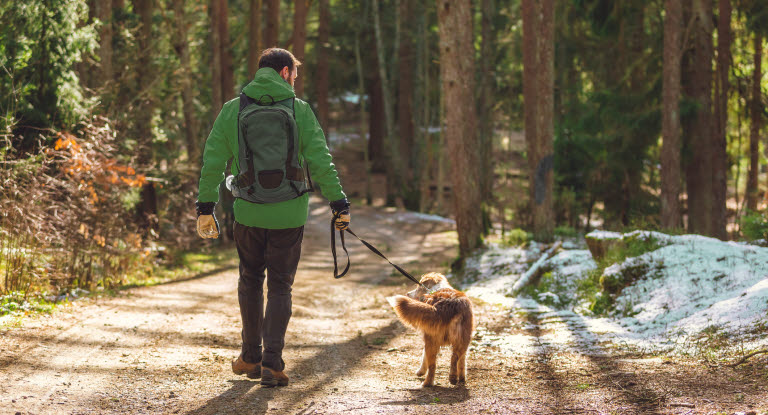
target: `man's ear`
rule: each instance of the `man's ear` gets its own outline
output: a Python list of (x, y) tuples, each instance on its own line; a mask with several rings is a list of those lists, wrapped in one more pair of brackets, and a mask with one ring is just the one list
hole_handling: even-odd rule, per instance
[(291, 72), (289, 67), (285, 66), (286, 67), (283, 67), (279, 74), (284, 80), (288, 81), (290, 78), (290, 72)]

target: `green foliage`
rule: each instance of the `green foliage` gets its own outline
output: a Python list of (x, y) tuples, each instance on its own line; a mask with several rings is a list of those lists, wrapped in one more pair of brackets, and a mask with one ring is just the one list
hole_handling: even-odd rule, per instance
[(518, 228), (516, 228), (507, 232), (504, 238), (504, 244), (511, 246), (520, 246), (526, 244), (533, 239), (532, 233), (526, 231)]
[(0, 133), (6, 134), (12, 131), (28, 138), (37, 135), (39, 129), (53, 127), (69, 129), (85, 115), (87, 105), (74, 65), (82, 59), (82, 55), (93, 50), (96, 37), (93, 24), (82, 24), (87, 17), (88, 9), (85, 0), (28, 0), (5, 2), (0, 6), (0, 72)]
[(554, 231), (555, 236), (567, 238), (575, 238), (579, 236), (578, 231), (570, 226), (563, 225), (555, 228)]
[(741, 232), (747, 239), (752, 240), (763, 239), (768, 240), (768, 212), (749, 212), (741, 218)]
[[(652, 273), (658, 274), (663, 268), (663, 264), (650, 265), (646, 262), (639, 262), (632, 264), (625, 264), (627, 259), (638, 257), (648, 252), (655, 251), (664, 245), (651, 235), (626, 235), (620, 243), (609, 245), (603, 258), (597, 261), (598, 268), (591, 272), (579, 283), (580, 291), (591, 301), (590, 310), (596, 314), (600, 314), (610, 311), (614, 306), (614, 300), (624, 288)], [(614, 264), (623, 264), (622, 270), (606, 275), (605, 269)]]

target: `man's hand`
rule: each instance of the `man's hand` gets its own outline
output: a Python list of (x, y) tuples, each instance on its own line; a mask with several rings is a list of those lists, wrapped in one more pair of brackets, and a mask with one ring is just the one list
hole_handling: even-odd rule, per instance
[(215, 202), (196, 202), (196, 212), (198, 216), (197, 221), (197, 232), (200, 237), (205, 239), (209, 238), (214, 239), (218, 238), (219, 234), (219, 225), (213, 212), (215, 207)]
[(347, 199), (338, 200), (330, 203), (334, 217), (334, 221), (336, 229), (342, 231), (348, 228), (350, 223), (351, 218), (349, 211), (349, 203)]
[(213, 214), (209, 215), (202, 215), (197, 218), (197, 232), (200, 237), (205, 239), (209, 238), (214, 239), (218, 238), (219, 234), (219, 227), (214, 215)]

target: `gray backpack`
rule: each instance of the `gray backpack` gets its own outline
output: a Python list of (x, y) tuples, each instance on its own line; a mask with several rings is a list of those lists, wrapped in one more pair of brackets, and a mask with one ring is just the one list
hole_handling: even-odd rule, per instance
[(238, 116), (238, 159), (240, 171), (238, 175), (227, 178), (227, 186), (235, 197), (259, 204), (280, 202), (293, 199), (313, 190), (309, 178), (309, 173), (305, 176), (303, 168), (298, 159), (300, 149), (297, 124), (295, 120), (294, 105), (295, 97), (276, 102), (270, 95), (263, 95), (257, 101), (241, 92)]

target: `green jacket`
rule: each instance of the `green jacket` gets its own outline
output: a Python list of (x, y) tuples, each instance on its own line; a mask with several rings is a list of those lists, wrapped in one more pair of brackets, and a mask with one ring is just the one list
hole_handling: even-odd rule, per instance
[[(236, 175), (239, 170), (237, 153), (238, 149), (237, 124), (239, 97), (225, 103), (215, 122), (205, 144), (199, 189), (198, 202), (219, 202), (219, 185), (225, 178), (226, 161), (232, 159), (231, 173)], [(320, 186), (323, 196), (330, 201), (340, 200), (346, 197), (343, 191), (322, 130), (309, 104), (297, 98), (294, 105), (296, 122), (299, 130), (300, 153), (299, 161), (303, 166), (306, 160), (313, 181)], [(234, 207), (235, 220), (243, 225), (271, 229), (283, 229), (303, 226), (306, 222), (308, 214), (308, 193), (297, 198), (283, 202), (268, 204), (258, 204), (235, 198)], [(256, 99), (265, 94), (269, 94), (277, 101), (295, 97), (293, 87), (271, 68), (262, 68), (257, 71), (254, 79), (244, 89), (245, 94)]]

